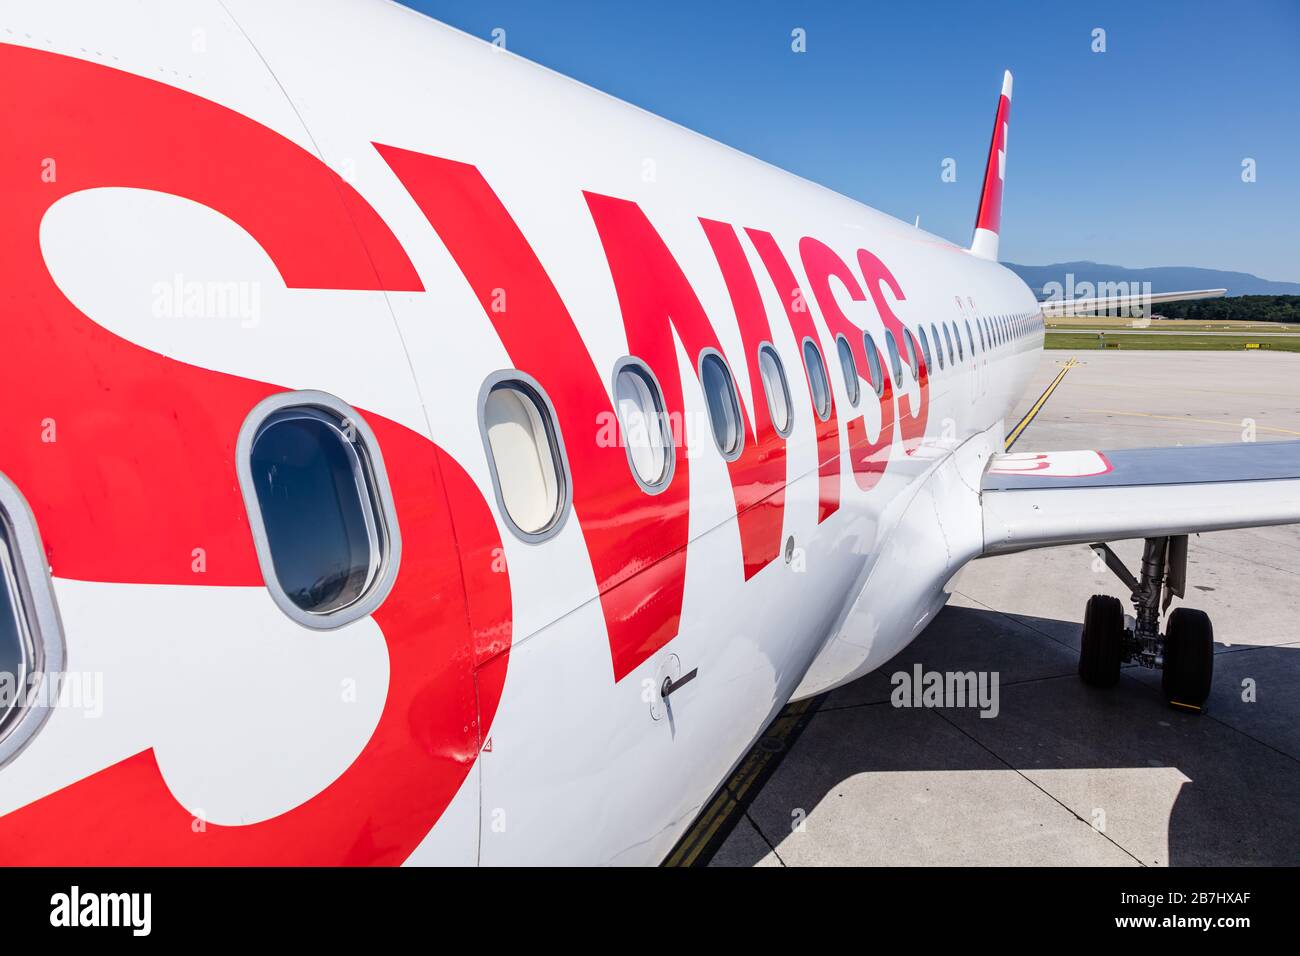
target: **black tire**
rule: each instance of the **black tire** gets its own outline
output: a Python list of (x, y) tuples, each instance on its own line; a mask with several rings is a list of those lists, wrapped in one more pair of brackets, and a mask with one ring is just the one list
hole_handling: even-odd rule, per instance
[(1200, 711), (1211, 690), (1213, 668), (1213, 629), (1208, 615), (1203, 611), (1181, 607), (1169, 614), (1164, 641), (1162, 687), (1166, 702), (1177, 709)]
[(1081, 642), (1079, 665), (1079, 675), (1086, 684), (1097, 687), (1112, 687), (1118, 682), (1123, 653), (1124, 625), (1123, 609), (1120, 600), (1110, 595), (1094, 595), (1087, 602)]

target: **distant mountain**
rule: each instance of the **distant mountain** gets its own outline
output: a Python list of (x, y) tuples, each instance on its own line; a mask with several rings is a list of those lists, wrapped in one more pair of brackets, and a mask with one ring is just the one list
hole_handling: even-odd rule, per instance
[(1051, 281), (1066, 286), (1068, 274), (1073, 274), (1075, 283), (1121, 282), (1136, 283), (1151, 282), (1151, 293), (1220, 288), (1226, 288), (1228, 296), (1251, 295), (1300, 295), (1300, 283), (1267, 280), (1247, 273), (1190, 267), (1163, 267), (1135, 269), (1086, 261), (1078, 261), (1044, 265), (1021, 265), (1008, 262), (1004, 264), (1016, 273), (1043, 299), (1043, 286)]

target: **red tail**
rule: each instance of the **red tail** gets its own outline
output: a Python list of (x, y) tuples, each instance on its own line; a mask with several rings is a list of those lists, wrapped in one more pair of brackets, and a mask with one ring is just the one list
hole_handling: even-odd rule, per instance
[(1013, 81), (1011, 72), (1005, 71), (995, 120), (975, 230), (970, 251), (976, 256), (996, 261), (998, 253), (1003, 187), (1005, 175), (1007, 136)]

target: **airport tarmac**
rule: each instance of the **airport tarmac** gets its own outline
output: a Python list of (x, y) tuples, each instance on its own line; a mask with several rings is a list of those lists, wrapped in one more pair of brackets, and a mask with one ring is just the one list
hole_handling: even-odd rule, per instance
[[(1186, 605), (1209, 612), (1216, 638), (1214, 688), (1204, 715), (1176, 712), (1161, 703), (1158, 672), (1127, 666), (1116, 688), (1087, 688), (1077, 677), (1077, 650), (1084, 603), (1093, 592), (1115, 594), (1131, 609), (1123, 588), (1084, 545), (975, 561), (959, 575), (951, 602), (913, 644), (883, 668), (822, 698), (769, 732), (754, 753), (771, 756), (775, 768), (758, 789), (730, 805), (709, 865), (1199, 865), (1300, 864), (1300, 633), (1294, 624), (1300, 571), (1300, 525), (1202, 535), (1191, 539)], [(1231, 442), (1300, 439), (1300, 357), (1277, 352), (1082, 352), (1052, 397), (1017, 441), (1014, 451), (1139, 447)], [(925, 670), (993, 672), (998, 676), (999, 714), (983, 719), (978, 709), (904, 709), (890, 705), (890, 675), (920, 663)], [(1072, 353), (1048, 352), (1009, 429), (1058, 373)], [(1125, 542), (1115, 549), (1135, 569), (1142, 542)], [(735, 776), (722, 795), (749, 787)]]

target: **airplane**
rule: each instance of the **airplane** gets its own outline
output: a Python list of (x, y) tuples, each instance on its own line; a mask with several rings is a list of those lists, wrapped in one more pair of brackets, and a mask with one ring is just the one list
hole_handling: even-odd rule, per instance
[[(1130, 592), (1133, 607), (1099, 594), (1085, 608), (1079, 675), (1091, 685), (1113, 686), (1124, 662), (1160, 669), (1169, 704), (1196, 711), (1209, 693), (1214, 632), (1206, 615), (1182, 605), (1191, 533), (1300, 521), (1300, 442), (1130, 450), (1006, 451), (1007, 419), (1042, 359), (1045, 317), (1034, 292), (997, 260), (1013, 78), (1003, 77), (972, 244), (958, 246), (390, 2), (0, 1), (5, 372), (0, 451), (0, 667), (8, 676), (0, 720), (0, 863), (77, 865), (658, 864), (778, 712), (879, 669), (926, 628), (948, 599), (952, 577), (972, 559), (1036, 548), (1094, 544)], [(1126, 568), (1107, 543), (1144, 539), (1141, 568)]]

